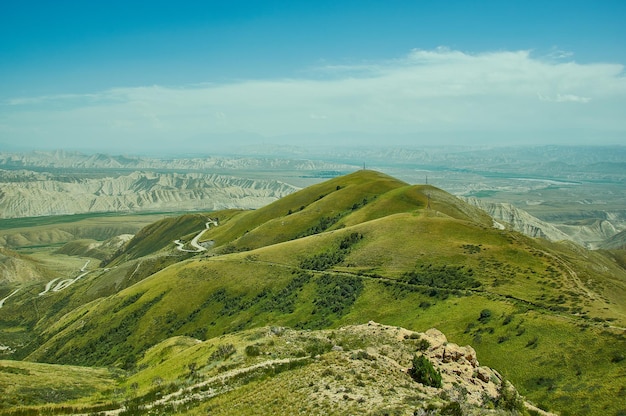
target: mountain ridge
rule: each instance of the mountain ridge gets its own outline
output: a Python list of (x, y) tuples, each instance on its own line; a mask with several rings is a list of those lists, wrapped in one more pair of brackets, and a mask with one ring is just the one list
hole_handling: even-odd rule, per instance
[[(514, 231), (494, 228), (491, 216), (434, 187), (408, 184), (378, 172), (360, 171), (301, 190), (257, 210), (233, 210), (181, 216), (152, 224), (136, 235), (106, 268), (95, 270), (62, 292), (38, 297), (39, 315), (30, 306), (40, 287), (25, 288), (9, 300), (2, 313), (31, 329), (37, 337), (14, 354), (32, 361), (115, 367), (136, 375), (154, 347), (177, 337), (209, 340), (271, 325), (302, 331), (327, 330), (374, 321), (413, 330), (437, 327), (456, 345), (471, 344), (490, 366), (515, 383), (520, 392), (542, 408), (571, 412), (584, 406), (586, 414), (619, 413), (621, 406), (607, 398), (619, 396), (623, 370), (624, 328), (626, 324), (626, 270), (603, 252), (591, 252), (579, 246), (532, 239)], [(181, 254), (173, 240), (188, 240), (203, 230), (208, 216), (218, 224), (203, 232), (202, 241), (214, 243), (204, 252)], [(98, 298), (96, 288), (115, 287)], [(148, 390), (152, 380), (141, 379), (141, 388)]]
[(32, 173), (27, 177), (20, 175), (20, 182), (4, 182), (0, 196), (0, 218), (13, 218), (84, 213), (158, 211), (168, 211), (198, 210), (200, 205), (205, 210), (216, 210), (230, 208), (258, 208), (292, 192), (298, 188), (273, 180), (253, 180), (215, 174), (136, 172), (114, 177), (94, 178), (65, 178), (45, 173)]

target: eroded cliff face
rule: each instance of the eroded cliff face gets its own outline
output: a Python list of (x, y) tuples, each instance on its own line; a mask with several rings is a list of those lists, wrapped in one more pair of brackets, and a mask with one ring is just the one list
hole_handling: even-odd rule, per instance
[[(596, 220), (591, 223), (579, 224), (554, 224), (543, 221), (531, 215), (525, 211), (517, 208), (510, 204), (489, 202), (475, 197), (463, 198), (463, 200), (486, 211), (497, 223), (504, 223), (512, 229), (534, 238), (544, 238), (551, 241), (569, 240), (588, 248), (593, 249), (600, 247), (602, 243), (620, 232), (619, 228), (610, 220)], [(610, 213), (606, 214), (610, 219)]]
[(214, 210), (230, 208), (258, 208), (295, 191), (296, 187), (274, 180), (250, 180), (215, 174), (135, 172), (115, 177), (93, 178), (87, 179), (26, 171), (3, 172), (5, 178), (0, 184), (0, 218), (11, 218), (103, 212)]

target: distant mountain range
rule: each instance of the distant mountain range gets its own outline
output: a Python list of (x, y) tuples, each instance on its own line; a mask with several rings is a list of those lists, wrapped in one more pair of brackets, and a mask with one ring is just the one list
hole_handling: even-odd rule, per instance
[(257, 208), (295, 191), (295, 187), (276, 180), (246, 179), (214, 174), (184, 173), (133, 172), (127, 174), (94, 178), (60, 174), (28, 172), (0, 171), (0, 218), (11, 218), (105, 212), (173, 211), (216, 210), (228, 208)]

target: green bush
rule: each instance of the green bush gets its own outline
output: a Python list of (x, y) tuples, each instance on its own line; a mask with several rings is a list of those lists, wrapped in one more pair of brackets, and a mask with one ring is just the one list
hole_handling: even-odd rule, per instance
[(484, 324), (488, 322), (491, 318), (492, 312), (488, 309), (483, 309), (480, 313), (480, 315), (478, 319), (480, 322)]
[(412, 361), (413, 367), (409, 369), (409, 375), (416, 381), (422, 384), (433, 387), (441, 388), (442, 384), (442, 379), (440, 371), (435, 370), (431, 362), (423, 355), (415, 355)]
[(245, 354), (250, 357), (255, 357), (260, 355), (261, 351), (258, 345), (247, 345), (245, 349)]
[(216, 360), (225, 359), (236, 353), (236, 349), (234, 345), (232, 344), (222, 344), (224, 345), (219, 345), (217, 349), (213, 352), (209, 359), (209, 362)]
[(440, 412), (441, 415), (458, 416), (463, 416), (464, 414), (460, 404), (458, 402), (452, 401), (442, 408)]
[(418, 351), (424, 351), (428, 349), (431, 345), (429, 341), (427, 339), (423, 338), (418, 341), (416, 346), (417, 346)]
[(522, 412), (524, 409), (524, 402), (515, 389), (506, 379), (502, 379), (500, 386), (498, 390), (498, 397), (496, 400), (496, 407), (506, 410), (513, 411)]
[(326, 251), (306, 258), (301, 261), (300, 266), (303, 269), (322, 271), (326, 270), (344, 261), (345, 257), (350, 251), (351, 247), (363, 238), (362, 234), (354, 232), (342, 239), (337, 248), (332, 248)]
[(445, 265), (440, 267), (434, 266), (430, 265), (422, 265), (416, 270), (405, 273), (404, 278), (407, 283), (411, 284), (431, 287), (435, 288), (456, 289), (471, 289), (480, 287), (480, 282), (473, 278), (474, 273), (472, 269), (467, 268), (463, 266), (449, 266)]

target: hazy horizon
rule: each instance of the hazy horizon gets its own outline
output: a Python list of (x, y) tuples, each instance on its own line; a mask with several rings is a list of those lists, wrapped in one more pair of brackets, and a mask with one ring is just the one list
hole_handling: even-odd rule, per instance
[(213, 2), (153, 3), (113, 1), (105, 5), (29, 2), (7, 5), (0, 21), (0, 150), (64, 149), (113, 153), (223, 152), (241, 146), (381, 145), (396, 146), (451, 145), (622, 145), (626, 131), (626, 86), (624, 49), (626, 4), (618, 1), (595, 3), (561, 1), (513, 5), (490, 1), (471, 6), (462, 2), (435, 3), (400, 2), (391, 7), (375, 2), (307, 3), (237, 2), (221, 5)]

